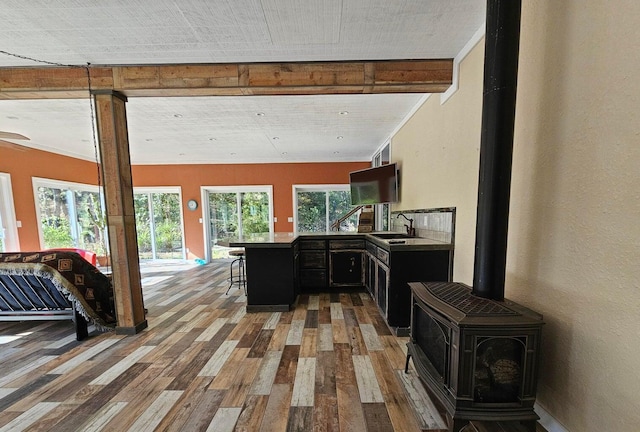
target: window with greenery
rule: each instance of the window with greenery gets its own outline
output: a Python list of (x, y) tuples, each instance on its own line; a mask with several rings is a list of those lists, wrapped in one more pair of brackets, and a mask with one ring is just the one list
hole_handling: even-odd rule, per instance
[[(296, 232), (325, 232), (330, 231), (333, 223), (346, 214), (352, 209), (350, 194), (348, 185), (335, 185), (331, 186), (295, 186)], [(358, 213), (355, 213), (343, 222), (340, 226), (340, 231), (356, 231), (358, 222)]]
[(185, 258), (183, 250), (183, 238), (180, 192), (156, 190), (158, 191), (145, 191), (136, 189), (134, 193), (134, 202), (139, 258), (144, 259), (181, 259)]
[(210, 257), (214, 259), (227, 257), (228, 248), (219, 245), (218, 240), (233, 237), (240, 237), (255, 234), (269, 233), (273, 230), (271, 220), (272, 211), (271, 186), (262, 186), (234, 187), (208, 187), (206, 197), (208, 204), (209, 239), (210, 247)]
[[(390, 217), (390, 204), (387, 203), (383, 204), (376, 204), (374, 208), (375, 213), (376, 227), (377, 230), (386, 231), (390, 229), (390, 225), (389, 221)], [(391, 160), (391, 154), (390, 143), (386, 143), (380, 151), (376, 153), (372, 161), (372, 166), (377, 167), (383, 165), (389, 164)]]
[(40, 227), (44, 249), (74, 247), (93, 251), (100, 255), (106, 255), (106, 225), (97, 187), (68, 183), (40, 180), (36, 181), (36, 200), (38, 204)]

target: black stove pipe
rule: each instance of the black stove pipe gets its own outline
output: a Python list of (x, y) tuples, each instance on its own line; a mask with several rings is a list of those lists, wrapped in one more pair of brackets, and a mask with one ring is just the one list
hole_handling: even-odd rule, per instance
[(504, 300), (507, 238), (512, 161), (520, 29), (521, 0), (487, 0), (482, 122), (475, 253), (473, 285), (472, 293), (477, 296), (497, 300)]

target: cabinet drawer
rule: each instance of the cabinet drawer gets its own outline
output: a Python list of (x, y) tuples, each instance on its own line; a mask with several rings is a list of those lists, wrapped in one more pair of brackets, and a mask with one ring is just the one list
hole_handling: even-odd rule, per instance
[(378, 248), (372, 243), (370, 242), (366, 242), (366, 249), (371, 255), (376, 256), (377, 254), (377, 252), (376, 252)]
[(320, 250), (320, 249), (324, 250), (326, 247), (326, 241), (324, 240), (302, 240), (298, 243), (300, 244), (300, 249), (303, 250)]
[(383, 249), (379, 248), (377, 248), (377, 250), (376, 255), (379, 260), (384, 263), (388, 266), (389, 264), (389, 252)]
[(302, 250), (300, 256), (300, 262), (301, 268), (319, 268), (323, 269), (326, 268), (326, 253), (324, 250), (320, 251), (319, 249), (318, 251)]
[(329, 248), (333, 250), (338, 249), (365, 249), (365, 241), (361, 239), (346, 239), (341, 240), (329, 240)]
[(326, 287), (327, 283), (327, 272), (324, 270), (300, 270), (300, 282), (301, 286), (305, 287), (314, 288), (322, 288)]

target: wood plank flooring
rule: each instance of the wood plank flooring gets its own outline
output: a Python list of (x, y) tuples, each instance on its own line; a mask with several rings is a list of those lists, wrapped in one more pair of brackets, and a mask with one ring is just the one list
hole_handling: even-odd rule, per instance
[(426, 395), (414, 373), (403, 374), (406, 338), (393, 337), (367, 293), (328, 293), (300, 296), (295, 309), (289, 312), (245, 313), (246, 297), (234, 286), (226, 296), (228, 265), (225, 261), (175, 272), (160, 267), (142, 277), (149, 328), (134, 337), (94, 332), (88, 340), (76, 343), (71, 322), (46, 322), (0, 323), (0, 431), (219, 431), (445, 431), (444, 419)]

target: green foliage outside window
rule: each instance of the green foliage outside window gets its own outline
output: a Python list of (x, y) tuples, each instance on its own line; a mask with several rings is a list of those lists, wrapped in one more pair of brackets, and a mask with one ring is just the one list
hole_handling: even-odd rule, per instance
[(269, 209), (268, 194), (261, 192), (247, 192), (242, 194), (242, 215), (243, 233), (264, 233), (269, 232)]
[(41, 221), (45, 246), (45, 248), (60, 248), (75, 247), (74, 240), (71, 236), (71, 230), (68, 218), (67, 217), (53, 216), (44, 216)]
[(105, 218), (99, 203), (99, 196), (97, 192), (84, 191), (69, 189), (53, 188), (41, 186), (38, 190), (38, 203), (40, 211), (40, 220), (45, 248), (75, 247), (93, 251), (99, 254), (106, 254), (106, 227)]
[(297, 228), (298, 232), (323, 232), (327, 230), (326, 221), (326, 192), (298, 192), (298, 213)]
[[(152, 246), (155, 242), (156, 259), (177, 258), (182, 258), (182, 228), (180, 214), (180, 201), (178, 193), (142, 193), (134, 195), (134, 203), (138, 249), (140, 259), (154, 259)], [(153, 215), (150, 214), (149, 198), (151, 200)]]
[[(297, 212), (297, 232), (324, 232), (328, 231), (327, 222), (328, 215), (330, 225), (349, 212), (352, 208), (350, 197), (350, 192), (346, 190), (331, 190), (327, 191), (298, 191), (297, 196), (298, 205)], [(357, 213), (343, 222), (340, 228), (341, 231), (355, 231), (357, 228)], [(328, 195), (328, 209), (327, 206), (327, 193)]]

